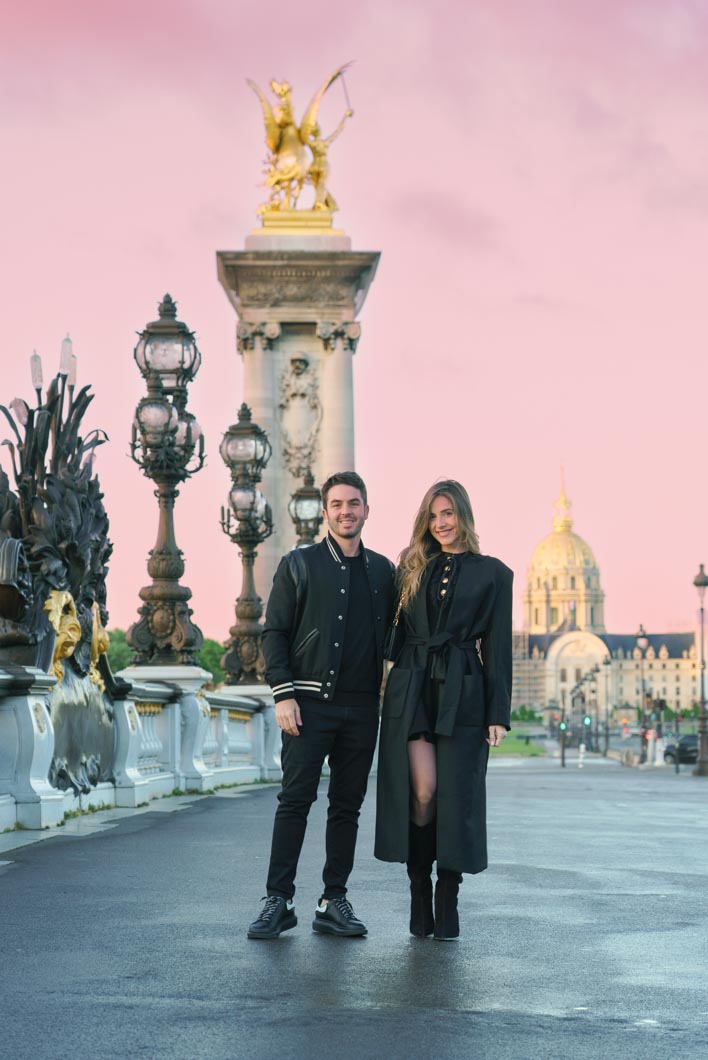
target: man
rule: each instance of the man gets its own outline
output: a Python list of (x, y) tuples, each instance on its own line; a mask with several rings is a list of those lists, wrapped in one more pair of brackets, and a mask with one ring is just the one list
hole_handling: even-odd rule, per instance
[(359, 813), (366, 791), (377, 736), (379, 695), (383, 666), (383, 643), (394, 601), (393, 565), (383, 556), (362, 547), (362, 530), (369, 513), (365, 483), (354, 471), (332, 475), (322, 486), (323, 513), (329, 532), (324, 540), (313, 546), (288, 553), (280, 562), (268, 602), (263, 637), (266, 676), (276, 703), (276, 720), (282, 731), (283, 782), (273, 828), (272, 848), (263, 909), (248, 929), (248, 938), (273, 939), (297, 924), (294, 906), (295, 876), (311, 804), (315, 801), (324, 759), (329, 756), (330, 779), (323, 891), (312, 926), (315, 931), (347, 937), (367, 934), (365, 925), (357, 918), (347, 897), (347, 881), (353, 865)]

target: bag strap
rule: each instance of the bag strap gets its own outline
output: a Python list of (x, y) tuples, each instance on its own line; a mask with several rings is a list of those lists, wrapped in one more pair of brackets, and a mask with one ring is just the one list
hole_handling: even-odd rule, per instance
[(396, 609), (395, 615), (392, 624), (395, 627), (399, 626), (398, 625), (403, 602), (403, 594), (401, 591)]

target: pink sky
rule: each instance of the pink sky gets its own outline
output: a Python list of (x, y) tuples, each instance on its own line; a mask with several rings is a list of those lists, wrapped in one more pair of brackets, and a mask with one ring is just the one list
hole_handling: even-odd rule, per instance
[[(115, 543), (109, 586), (110, 625), (125, 627), (134, 619), (158, 520), (151, 486), (127, 456), (133, 408), (145, 390), (132, 357), (135, 332), (156, 316), (156, 302), (169, 290), (198, 339), (204, 362), (189, 404), (204, 426), (210, 463), (183, 489), (177, 508), (177, 538), (185, 553), (196, 621), (208, 637), (226, 638), (241, 577), (237, 552), (217, 525), (229, 482), (217, 448), (242, 399), (242, 367), (234, 345), (235, 316), (216, 278), (215, 250), (241, 248), (263, 193), (257, 186), (265, 152), (260, 110), (244, 80), (290, 79), (299, 115), (323, 77), (345, 60), (357, 61), (346, 79), (356, 116), (332, 152), (332, 187), (355, 249), (382, 250), (381, 266), (361, 316), (363, 333), (355, 360), (358, 469), (368, 481), (372, 512), (365, 540), (393, 557), (406, 542), (420, 495), (438, 476), (457, 476), (470, 490), (484, 551), (501, 556), (516, 572), (519, 622), (527, 562), (536, 543), (548, 530), (563, 463), (578, 530), (595, 551), (602, 573), (609, 631), (658, 631), (692, 624), (697, 601), (691, 582), (701, 560), (708, 563), (708, 508), (705, 472), (708, 209), (708, 5), (700, 0), (505, 0), (261, 3), (226, 0), (27, 0), (4, 8), (0, 38), (0, 132), (4, 158), (0, 207), (3, 360), (1, 401), (31, 394), (27, 359), (35, 346), (52, 369), (67, 329), (79, 359), (79, 383), (92, 382), (97, 395), (88, 420), (111, 435), (98, 462)], [(336, 85), (323, 111), (325, 127), (338, 121), (345, 101)]]

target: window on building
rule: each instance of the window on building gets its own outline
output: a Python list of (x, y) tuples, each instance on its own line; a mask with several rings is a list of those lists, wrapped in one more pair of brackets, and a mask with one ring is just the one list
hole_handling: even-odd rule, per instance
[(576, 668), (575, 671), (575, 679), (576, 683), (580, 681), (582, 677), (582, 673), (581, 668)]
[(553, 590), (557, 589), (557, 577), (553, 575), (552, 580), (552, 588)]
[(570, 587), (573, 591), (576, 587), (576, 581), (575, 576), (571, 576), (570, 581)]
[(563, 683), (567, 682), (567, 671), (565, 668), (561, 668), (560, 673), (560, 679), (561, 683)]
[(538, 625), (539, 623), (539, 609), (535, 607), (534, 612), (534, 624)]
[(552, 626), (557, 625), (559, 620), (558, 611), (558, 607), (552, 607), (550, 610), (550, 622)]
[(591, 606), (590, 611), (590, 621), (591, 625), (595, 623), (594, 610), (595, 612), (594, 606)]

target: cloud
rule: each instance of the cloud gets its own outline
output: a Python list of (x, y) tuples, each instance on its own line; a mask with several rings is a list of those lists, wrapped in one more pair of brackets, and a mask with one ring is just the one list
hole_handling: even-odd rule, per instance
[(428, 238), (436, 238), (443, 242), (453, 240), (467, 252), (485, 253), (500, 250), (502, 243), (502, 225), (498, 218), (490, 212), (467, 205), (449, 192), (431, 186), (426, 189), (422, 188), (397, 195), (391, 204), (391, 210), (405, 225), (416, 227), (418, 234)]

